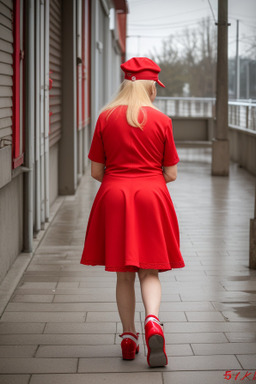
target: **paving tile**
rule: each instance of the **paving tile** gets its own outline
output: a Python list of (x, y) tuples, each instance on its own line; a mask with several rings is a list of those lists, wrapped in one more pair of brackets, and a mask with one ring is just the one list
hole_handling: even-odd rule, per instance
[(50, 357), (54, 358), (59, 357), (86, 357), (90, 358), (103, 357), (107, 356), (110, 357), (121, 357), (121, 350), (120, 345), (100, 345), (96, 346), (92, 345), (91, 346), (75, 345), (71, 345), (51, 346), (45, 345), (47, 346), (39, 346), (38, 351), (37, 349), (36, 357)]
[(243, 369), (247, 369), (254, 370), (256, 371), (256, 354), (252, 355), (246, 354), (238, 354), (237, 357)]
[(30, 375), (24, 375), (26, 374), (19, 375), (5, 375), (1, 374), (0, 377), (0, 384), (28, 384), (30, 379)]
[(164, 326), (165, 326), (165, 332), (173, 333), (178, 332), (235, 332), (256, 332), (256, 323), (252, 322), (184, 322), (182, 323), (166, 322)]
[[(56, 288), (57, 284), (57, 282), (24, 282), (24, 281), (19, 284), (18, 288), (32, 289), (43, 288), (52, 289)], [(16, 291), (17, 293), (17, 290)]]
[(0, 345), (32, 345), (36, 344), (61, 345), (69, 344), (70, 345), (74, 344), (79, 345), (102, 345), (106, 344), (109, 345), (114, 344), (114, 334), (24, 334), (12, 334), (8, 335), (0, 335)]
[(31, 288), (19, 288), (15, 291), (17, 295), (24, 295), (35, 294), (33, 295), (41, 294), (45, 295), (54, 293), (54, 295), (74, 295), (80, 294), (101, 295), (111, 295), (115, 294), (115, 288), (107, 288), (102, 287), (97, 289), (93, 288), (59, 288), (49, 289), (43, 288), (39, 289), (39, 288), (35, 289)]
[(207, 276), (214, 277), (214, 276), (218, 278), (225, 278), (227, 277), (236, 275), (237, 276), (244, 276), (247, 272), (248, 276), (251, 276), (251, 272), (247, 270), (244, 269), (240, 271), (234, 271), (231, 269), (227, 271), (216, 271), (218, 270), (205, 271), (205, 273)]
[(92, 280), (88, 281), (87, 279), (85, 280), (83, 280), (78, 283), (79, 284), (79, 288), (92, 288), (96, 289), (99, 287), (105, 287), (115, 289), (116, 287), (116, 282), (114, 281), (105, 281), (107, 280), (101, 281), (96, 280), (90, 281)]
[(47, 358), (0, 358), (0, 372), (4, 374), (9, 373), (66, 373), (64, 372), (71, 373), (76, 372), (77, 364), (77, 359), (73, 358), (57, 358), (53, 359)]
[(189, 343), (223, 343), (227, 342), (228, 344), (228, 339), (226, 338), (224, 333), (209, 333), (205, 332), (183, 333), (169, 333), (165, 332), (166, 344)]
[(0, 346), (0, 357), (33, 357), (36, 351), (38, 346), (36, 345), (28, 345), (30, 346), (24, 345), (26, 346)]
[[(96, 312), (97, 311), (101, 312), (104, 311), (108, 311), (108, 312), (112, 311), (117, 312), (117, 306), (116, 302), (110, 303), (85, 303), (71, 303), (73, 302), (67, 303), (12, 303), (10, 302), (7, 306), (5, 311), (24, 312), (26, 311), (31, 312), (35, 311), (36, 312), (83, 312), (92, 311)], [(136, 307), (138, 311), (143, 309), (143, 303), (137, 303)]]
[(229, 281), (223, 283), (224, 288), (229, 291), (239, 291), (243, 290), (243, 291), (247, 290), (254, 291), (256, 292), (256, 288), (255, 281)]
[(236, 312), (230, 311), (223, 311), (222, 313), (228, 321), (244, 321), (248, 322), (249, 321), (256, 322), (256, 310), (250, 310), (246, 311), (242, 309), (240, 310), (236, 309), (238, 310)]
[(49, 303), (53, 301), (54, 297), (54, 295), (16, 295), (16, 294), (12, 297), (11, 301), (14, 302), (22, 302), (20, 303), (27, 302), (33, 302), (42, 303), (46, 302)]
[(24, 323), (18, 323), (0, 322), (0, 335), (3, 334), (16, 334), (23, 333), (21, 334), (34, 333), (43, 333), (45, 327), (45, 323), (32, 323), (28, 322)]
[(63, 289), (72, 288), (76, 288), (80, 287), (81, 283), (80, 284), (77, 280), (77, 282), (58, 282), (57, 287), (57, 289)]
[(69, 303), (76, 302), (87, 302), (96, 303), (107, 302), (111, 302), (115, 303), (116, 302), (115, 295), (111, 295), (105, 294), (107, 295), (97, 294), (92, 295), (88, 294), (85, 295), (79, 294), (75, 295), (57, 295), (55, 296), (53, 301), (54, 303), (69, 302)]
[(169, 303), (161, 302), (159, 314), (159, 316), (163, 314), (162, 313), (166, 312), (177, 311), (183, 311), (181, 312), (188, 311), (195, 311), (199, 312), (204, 311), (215, 311), (215, 309), (212, 304), (211, 302), (177, 302), (173, 303), (170, 305)]
[[(177, 312), (173, 311), (174, 312), (169, 312), (165, 311), (167, 312), (159, 312), (159, 319), (163, 322), (175, 322), (179, 321), (183, 322), (188, 320), (187, 319), (185, 315), (185, 312), (180, 312), (182, 311)], [(144, 317), (144, 313), (143, 311), (143, 315)]]
[(5, 312), (0, 320), (0, 322), (4, 321), (5, 322), (42, 322), (84, 322), (86, 317), (86, 313), (82, 312), (44, 312)]
[(167, 356), (188, 356), (193, 355), (193, 352), (190, 345), (188, 344), (166, 344), (166, 352)]
[(186, 311), (185, 313), (187, 317), (189, 322), (194, 321), (204, 321), (202, 322), (208, 321), (212, 322), (213, 321), (222, 321), (222, 322), (226, 319), (218, 312), (212, 312), (214, 311), (208, 312), (194, 312)]
[(106, 322), (107, 323), (102, 322), (80, 323), (50, 323), (48, 322), (44, 330), (44, 333), (51, 333), (56, 334), (60, 333), (64, 334), (77, 333), (81, 334), (82, 333), (94, 333), (98, 334), (111, 333), (115, 333), (116, 329), (116, 323)]
[(233, 311), (231, 312), (238, 311), (238, 310), (242, 312), (253, 311), (255, 307), (255, 303), (253, 306), (252, 303), (244, 302), (212, 302), (213, 307), (218, 311), (223, 311), (221, 312), (228, 311)]
[[(92, 322), (115, 322), (120, 321), (120, 318), (118, 312), (88, 312), (86, 317), (86, 321), (87, 323)], [(135, 312), (135, 321), (139, 321), (140, 319), (140, 314), (139, 312)]]
[(232, 342), (234, 343), (217, 343), (219, 344), (212, 343), (210, 344), (206, 343), (202, 344), (192, 343), (191, 346), (193, 350), (195, 355), (213, 355), (218, 354), (222, 355), (227, 354), (231, 355), (236, 354), (255, 354), (256, 352), (256, 343), (236, 343)]
[(256, 333), (254, 332), (226, 332), (225, 335), (229, 341), (230, 342), (256, 342)]
[(141, 384), (163, 384), (162, 379), (162, 373), (151, 372), (135, 373), (131, 372), (125, 373), (109, 373), (108, 375), (104, 374), (50, 374), (40, 375), (36, 374), (32, 375), (31, 379), (30, 384), (43, 384), (47, 383), (54, 384), (104, 384), (128, 384), (132, 383)]
[(235, 292), (229, 292), (223, 291), (217, 292), (213, 291), (215, 292), (211, 292), (205, 293), (203, 292), (196, 295), (192, 293), (180, 293), (181, 299), (183, 301), (219, 301), (217, 300), (226, 301), (235, 301), (233, 302), (242, 301), (247, 302), (252, 301), (256, 301), (256, 295), (240, 291), (239, 293)]
[(45, 275), (47, 276), (27, 276), (23, 275), (21, 281), (22, 282), (51, 282), (58, 283), (59, 279), (58, 277), (49, 276)]

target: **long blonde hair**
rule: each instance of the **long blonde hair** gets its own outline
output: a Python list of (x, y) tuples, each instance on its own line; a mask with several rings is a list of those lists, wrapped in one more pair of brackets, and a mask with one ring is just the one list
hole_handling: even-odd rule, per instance
[[(147, 117), (145, 112), (141, 107), (145, 106), (149, 106), (155, 109), (157, 109), (153, 104), (150, 98), (152, 92), (153, 80), (135, 80), (137, 81), (124, 80), (121, 85), (116, 97), (103, 107), (101, 111), (109, 110), (108, 116), (107, 114), (108, 118), (115, 108), (122, 105), (126, 105), (128, 106), (126, 114), (127, 121), (129, 125), (143, 129)], [(141, 109), (143, 116), (143, 121), (139, 123), (139, 113)]]

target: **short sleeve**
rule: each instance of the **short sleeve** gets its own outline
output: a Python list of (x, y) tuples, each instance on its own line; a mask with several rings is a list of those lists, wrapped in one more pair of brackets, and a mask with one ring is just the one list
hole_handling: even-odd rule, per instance
[(166, 137), (164, 145), (164, 147), (163, 166), (172, 166), (178, 163), (179, 161), (179, 157), (176, 148), (173, 136), (172, 120), (170, 119), (169, 118), (169, 123), (166, 130)]
[(103, 142), (101, 128), (102, 130), (102, 119), (100, 115), (99, 117), (96, 124), (92, 141), (88, 156), (89, 159), (96, 162), (105, 164), (106, 159)]

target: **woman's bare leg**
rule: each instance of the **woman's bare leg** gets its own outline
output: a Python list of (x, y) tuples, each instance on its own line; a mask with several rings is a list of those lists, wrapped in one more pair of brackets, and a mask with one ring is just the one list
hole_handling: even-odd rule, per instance
[(135, 276), (136, 278), (135, 272), (117, 272), (116, 295), (116, 299), (119, 313), (123, 328), (123, 332), (131, 332), (136, 334), (135, 323), (135, 308), (136, 304), (135, 289), (134, 285), (135, 281)]
[(140, 280), (141, 292), (144, 305), (145, 309), (145, 317), (149, 315), (154, 315), (158, 318), (161, 300), (161, 283), (158, 276), (158, 270), (150, 269), (139, 269), (138, 275)]

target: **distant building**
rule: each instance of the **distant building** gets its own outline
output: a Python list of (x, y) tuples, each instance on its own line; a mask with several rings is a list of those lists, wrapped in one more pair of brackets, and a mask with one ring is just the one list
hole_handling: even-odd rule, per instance
[(74, 194), (88, 163), (87, 155), (97, 116), (101, 107), (117, 89), (121, 81), (120, 64), (125, 60), (126, 40), (126, 22), (128, 9), (127, 0), (5, 0), (0, 3), (0, 189), (0, 283), (21, 252), (33, 252), (33, 239), (49, 220), (52, 205), (58, 196)]

